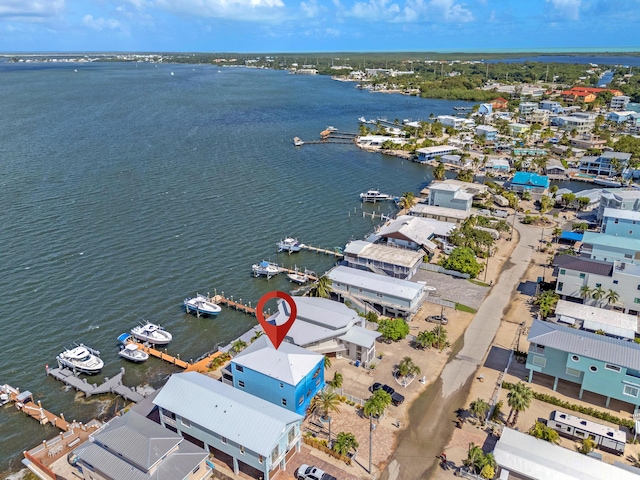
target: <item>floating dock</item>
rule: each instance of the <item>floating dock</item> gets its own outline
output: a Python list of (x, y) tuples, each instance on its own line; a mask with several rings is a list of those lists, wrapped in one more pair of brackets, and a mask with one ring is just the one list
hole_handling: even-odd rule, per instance
[(124, 366), (121, 368), (120, 372), (113, 377), (105, 377), (104, 381), (99, 385), (95, 383), (92, 384), (88, 382), (87, 378), (80, 378), (76, 376), (72, 370), (65, 368), (50, 368), (46, 366), (46, 374), (82, 392), (88, 397), (92, 395), (108, 393), (113, 393), (121, 396), (126, 400), (137, 403), (144, 399), (144, 396), (129, 387), (123, 385), (122, 378), (125, 372)]

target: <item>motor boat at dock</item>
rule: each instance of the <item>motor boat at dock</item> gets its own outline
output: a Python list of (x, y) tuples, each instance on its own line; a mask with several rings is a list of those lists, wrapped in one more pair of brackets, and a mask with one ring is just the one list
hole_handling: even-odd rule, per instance
[(123, 333), (117, 338), (120, 343), (120, 350), (118, 353), (119, 356), (134, 363), (142, 363), (149, 359), (149, 354), (141, 349), (141, 347), (130, 333)]
[(306, 269), (303, 273), (296, 269), (295, 271), (287, 274), (287, 276), (291, 282), (296, 283), (300, 285), (305, 285), (310, 279), (310, 275), (315, 277), (315, 273), (310, 271)]
[(276, 264), (262, 260), (260, 263), (252, 265), (252, 269), (254, 277), (262, 276), (266, 276), (268, 279), (280, 273), (280, 267)]
[(388, 201), (393, 200), (397, 197), (391, 195), (382, 193), (379, 190), (371, 189), (366, 192), (360, 194), (360, 198), (363, 202), (367, 202)]
[(102, 369), (104, 365), (103, 360), (99, 357), (100, 353), (99, 351), (92, 349), (82, 344), (80, 344), (65, 350), (56, 357), (57, 362), (60, 368), (67, 368), (75, 372), (85, 373), (91, 375), (99, 373)]
[(172, 339), (172, 335), (160, 326), (147, 321), (146, 323), (138, 325), (131, 329), (131, 335), (139, 341), (155, 345), (167, 345)]
[(302, 244), (295, 238), (288, 237), (276, 243), (277, 249), (278, 247), (278, 252), (288, 251), (289, 253), (294, 252), (299, 252), (302, 248)]
[(221, 307), (212, 301), (210, 298), (200, 294), (198, 294), (194, 297), (185, 299), (184, 304), (187, 313), (194, 313), (199, 316), (200, 315), (207, 315), (214, 316), (218, 315), (221, 311)]

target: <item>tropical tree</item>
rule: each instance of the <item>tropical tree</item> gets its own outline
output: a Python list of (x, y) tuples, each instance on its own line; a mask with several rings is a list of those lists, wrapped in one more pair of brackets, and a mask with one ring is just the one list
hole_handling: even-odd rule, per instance
[(559, 295), (552, 290), (545, 290), (538, 295), (534, 301), (534, 304), (538, 306), (540, 314), (543, 318), (547, 318), (552, 312), (559, 299)]
[(473, 170), (469, 169), (464, 169), (459, 171), (457, 175), (457, 179), (464, 182), (473, 182)]
[(232, 350), (237, 353), (241, 352), (245, 347), (246, 349), (247, 344), (245, 341), (238, 339), (232, 343)]
[(476, 278), (484, 266), (476, 260), (476, 255), (473, 249), (469, 247), (459, 247), (454, 249), (449, 256), (441, 261), (441, 266), (448, 270), (454, 270), (463, 273), (468, 273), (471, 278)]
[(531, 401), (533, 397), (533, 392), (530, 387), (521, 382), (514, 385), (507, 395), (507, 403), (510, 408), (509, 415), (507, 419), (507, 424), (511, 419), (511, 425), (516, 425), (518, 417), (520, 412), (526, 410), (531, 405)]
[(257, 330), (254, 335), (251, 339), (251, 343), (252, 343), (263, 335), (264, 335), (264, 331), (260, 330)]
[(413, 361), (409, 356), (405, 356), (398, 365), (398, 375), (402, 377), (410, 375), (416, 375), (420, 373), (420, 369)]
[(562, 234), (563, 230), (559, 227), (555, 227), (552, 232), (552, 236), (556, 242), (557, 242), (559, 238)]
[(372, 395), (363, 405), (363, 414), (368, 417), (373, 417), (380, 418), (384, 413), (387, 407), (391, 405), (392, 399), (390, 394), (381, 389), (377, 389)]
[(570, 206), (572, 202), (576, 199), (576, 195), (573, 193), (564, 193), (561, 198), (562, 204), (566, 207)]
[(554, 204), (554, 202), (551, 198), (551, 197), (545, 195), (541, 197), (540, 202), (540, 213), (544, 213), (552, 209)]
[(409, 333), (409, 327), (406, 321), (401, 318), (395, 319), (383, 319), (378, 322), (378, 332), (380, 332), (385, 340), (390, 341), (397, 341), (405, 338)]
[(583, 300), (583, 303), (586, 303), (586, 299), (591, 298), (592, 293), (592, 289), (587, 285), (583, 285), (580, 289), (580, 296)]
[(324, 358), (323, 362), (325, 370), (331, 367), (332, 363), (330, 358), (329, 357), (325, 355)]
[(470, 405), (470, 410), (474, 417), (480, 420), (484, 423), (485, 417), (490, 407), (486, 401), (480, 398), (475, 399)]
[(583, 210), (589, 205), (590, 201), (589, 197), (581, 197), (577, 198), (578, 205), (580, 210)]
[(422, 331), (416, 336), (415, 345), (419, 348), (423, 349), (432, 347), (436, 343), (437, 337), (433, 331)]
[(436, 180), (444, 180), (446, 171), (444, 163), (440, 161), (433, 169), (433, 173), (435, 181)]
[(597, 287), (593, 289), (591, 293), (591, 297), (596, 301), (596, 304), (606, 296), (606, 292), (601, 286), (597, 286)]
[(540, 439), (545, 440), (551, 443), (558, 444), (560, 441), (558, 432), (554, 429), (548, 426), (541, 422), (537, 421), (530, 429), (528, 433), (536, 438)]
[(352, 449), (355, 451), (359, 445), (355, 437), (352, 433), (341, 432), (337, 434), (335, 442), (333, 446), (333, 450), (342, 455), (346, 456)]
[(502, 412), (503, 402), (502, 400), (499, 400), (494, 406), (493, 410), (491, 414), (491, 421), (495, 423), (501, 423), (501, 416)]
[(333, 412), (340, 412), (340, 397), (330, 388), (321, 391), (313, 397), (309, 405), (307, 414), (311, 415), (318, 416), (325, 420), (329, 419), (329, 414)]
[(451, 345), (448, 341), (448, 335), (446, 329), (441, 325), (436, 325), (432, 330), (432, 332), (435, 336), (436, 340), (434, 345), (441, 350), (443, 350)]
[(480, 474), (484, 478), (492, 478), (495, 474), (496, 462), (492, 453), (485, 454), (480, 446), (470, 443), (467, 458), (462, 462), (473, 474)]
[(609, 305), (617, 303), (619, 299), (619, 294), (615, 291), (611, 289), (610, 289), (606, 292), (605, 297), (606, 300)]
[(332, 290), (331, 286), (332, 282), (328, 276), (324, 275), (318, 279), (309, 291), (309, 296), (314, 297), (329, 298), (331, 294)]
[(552, 195), (556, 195), (555, 194), (558, 190), (559, 189), (558, 185), (554, 185), (556, 184), (550, 186), (549, 191)]
[(584, 440), (583, 438), (581, 445), (577, 449), (578, 452), (586, 455), (590, 453), (594, 450), (595, 446), (595, 441), (590, 438), (585, 438)]
[(335, 372), (334, 375), (333, 379), (329, 382), (328, 383), (330, 387), (334, 389), (338, 389), (342, 387), (343, 381), (343, 375), (339, 372)]
[(414, 204), (415, 198), (415, 194), (412, 192), (405, 192), (402, 196), (399, 203), (401, 208), (404, 209), (410, 209)]

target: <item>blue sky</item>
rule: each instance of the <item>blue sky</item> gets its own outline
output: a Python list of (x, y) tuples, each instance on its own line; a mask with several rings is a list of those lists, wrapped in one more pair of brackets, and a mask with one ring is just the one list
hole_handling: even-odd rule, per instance
[(118, 51), (283, 52), (398, 51), (483, 51), (513, 49), (587, 48), (604, 49), (640, 47), (640, 0), (252, 0), (0, 0), (0, 52), (56, 51)]

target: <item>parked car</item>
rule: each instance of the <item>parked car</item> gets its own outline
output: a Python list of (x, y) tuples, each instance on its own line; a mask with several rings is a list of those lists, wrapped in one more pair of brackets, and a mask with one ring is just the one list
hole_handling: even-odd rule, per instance
[(297, 469), (297, 480), (337, 480), (336, 477), (328, 474), (322, 470), (316, 467), (303, 464)]
[(376, 382), (370, 388), (370, 392), (374, 392), (379, 389), (381, 389), (386, 392), (391, 396), (392, 402), (393, 405), (398, 406), (404, 402), (404, 396), (398, 393), (391, 387), (387, 385)]
[(431, 315), (426, 318), (426, 321), (430, 322), (437, 323), (444, 325), (448, 324), (448, 320), (446, 316), (444, 315)]
[(492, 212), (492, 213), (494, 216), (502, 218), (506, 218), (508, 216), (508, 212), (506, 210), (498, 209), (497, 209)]

